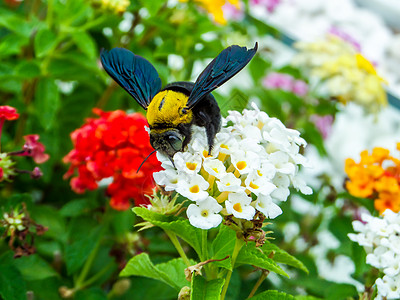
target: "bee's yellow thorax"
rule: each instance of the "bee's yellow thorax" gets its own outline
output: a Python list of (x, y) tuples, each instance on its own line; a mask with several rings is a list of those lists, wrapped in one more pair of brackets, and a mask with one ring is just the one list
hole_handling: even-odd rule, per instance
[(182, 123), (186, 124), (191, 122), (193, 117), (192, 111), (190, 110), (185, 113), (182, 112), (183, 108), (185, 108), (187, 104), (188, 98), (185, 94), (178, 92), (170, 90), (167, 90), (157, 93), (149, 105), (147, 109), (147, 119), (150, 126), (159, 125), (163, 125), (171, 127), (176, 127)]

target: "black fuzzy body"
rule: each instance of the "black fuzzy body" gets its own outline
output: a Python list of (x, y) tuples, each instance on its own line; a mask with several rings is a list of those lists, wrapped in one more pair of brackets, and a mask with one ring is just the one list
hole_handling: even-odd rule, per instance
[[(200, 126), (205, 128), (209, 147), (209, 153), (211, 153), (212, 148), (214, 144), (214, 139), (216, 135), (219, 131), (221, 127), (221, 118), (220, 109), (214, 96), (210, 93), (209, 93), (192, 109), (193, 119), (191, 123), (187, 124), (179, 124), (178, 129), (185, 137), (182, 151), (191, 140), (192, 134), (192, 125)], [(193, 89), (195, 84), (191, 82), (174, 82), (165, 86), (163, 90), (171, 90), (182, 93), (189, 96)]]

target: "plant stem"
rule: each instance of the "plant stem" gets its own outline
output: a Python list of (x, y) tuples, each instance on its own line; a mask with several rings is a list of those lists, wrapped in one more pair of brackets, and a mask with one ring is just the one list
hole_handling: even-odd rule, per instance
[(226, 277), (225, 282), (221, 295), (221, 300), (224, 300), (229, 284), (232, 274), (237, 256), (240, 250), (244, 244), (244, 241), (238, 238), (236, 238), (235, 244), (231, 258), (232, 270), (228, 270), (227, 276)]
[(97, 254), (100, 247), (100, 242), (98, 242), (95, 247), (90, 254), (87, 260), (86, 261), (84, 266), (75, 284), (75, 289), (77, 290), (81, 288), (84, 281)]
[(177, 238), (176, 234), (169, 230), (164, 230), (168, 236), (178, 252), (186, 265), (189, 267), (191, 264), (184, 251), (182, 247)]
[(248, 297), (249, 298), (253, 297), (255, 293), (263, 281), (265, 280), (269, 273), (269, 271), (262, 271), (262, 273), (258, 280), (254, 286)]
[(111, 261), (110, 263), (105, 266), (102, 270), (97, 273), (92, 277), (82, 283), (79, 287), (81, 289), (86, 287), (93, 283), (97, 280), (103, 275), (112, 267), (114, 263)]
[[(200, 260), (204, 262), (204, 261), (208, 260), (208, 230), (202, 230), (202, 247)], [(210, 273), (211, 271), (209, 263), (204, 266), (204, 270), (206, 274), (208, 279), (210, 279)]]

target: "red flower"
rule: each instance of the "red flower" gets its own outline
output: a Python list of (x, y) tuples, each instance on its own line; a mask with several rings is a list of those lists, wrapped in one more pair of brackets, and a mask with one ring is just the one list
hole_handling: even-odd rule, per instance
[(71, 138), (75, 148), (64, 157), (63, 162), (72, 164), (64, 177), (68, 178), (78, 172), (77, 176), (72, 178), (70, 183), (73, 190), (78, 193), (96, 189), (100, 180), (108, 178), (113, 180), (106, 192), (110, 198), (110, 205), (116, 210), (124, 210), (130, 208), (130, 200), (134, 200), (135, 205), (148, 204), (148, 199), (143, 195), (150, 194), (155, 186), (152, 177), (153, 172), (161, 170), (160, 164), (155, 155), (151, 156), (143, 165), (138, 173), (137, 170), (141, 163), (153, 149), (149, 141), (149, 136), (144, 127), (147, 123), (145, 117), (139, 113), (127, 114), (119, 109), (108, 113), (96, 108), (92, 111), (100, 117), (87, 119), (85, 125), (71, 133)]
[(6, 106), (0, 106), (0, 119), (13, 120), (15, 120), (19, 118), (19, 115), (14, 107), (9, 106), (5, 105)]
[(25, 142), (23, 149), (28, 153), (27, 156), (31, 156), (36, 163), (40, 164), (45, 162), (49, 159), (49, 155), (44, 153), (45, 149), (44, 145), (38, 141), (39, 139), (39, 135), (35, 134), (31, 135), (28, 135), (24, 136)]

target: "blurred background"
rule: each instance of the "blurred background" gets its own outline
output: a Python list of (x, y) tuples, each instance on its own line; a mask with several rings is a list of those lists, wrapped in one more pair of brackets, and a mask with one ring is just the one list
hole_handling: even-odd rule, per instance
[[(270, 116), (278, 118), (288, 127), (298, 130), (309, 145), (303, 151), (313, 167), (302, 170), (305, 181), (315, 190), (312, 195), (304, 196), (294, 191), (282, 207), (283, 213), (268, 226), (277, 245), (302, 261), (308, 267), (309, 275), (300, 270), (286, 270), (291, 276), (290, 280), (271, 273), (260, 289), (276, 289), (295, 295), (307, 294), (324, 299), (358, 299), (358, 294), (371, 287), (379, 272), (366, 264), (364, 249), (348, 240), (347, 234), (352, 232), (351, 222), (366, 210), (378, 216), (372, 196), (357, 198), (345, 189), (347, 157), (359, 161), (361, 151), (379, 147), (389, 149), (394, 157), (400, 157), (396, 147), (400, 133), (400, 7), (395, 0), (376, 1), (270, 0), (167, 1), (159, 0), (2, 0), (0, 6), (0, 105), (14, 107), (19, 115), (17, 119), (2, 115), (0, 167), (2, 171), (0, 194), (0, 298), (15, 299), (176, 299), (176, 291), (165, 284), (143, 277), (119, 278), (118, 274), (131, 256), (148, 251), (157, 264), (177, 255), (164, 233), (154, 228), (139, 235), (132, 225), (138, 222), (129, 208), (146, 202), (145, 194), (153, 189), (152, 172), (161, 168), (156, 161), (149, 161), (136, 177), (137, 163), (152, 150), (142, 131), (145, 122), (143, 109), (121, 88), (115, 84), (102, 68), (99, 59), (101, 49), (126, 48), (150, 61), (156, 68), (164, 85), (176, 81), (194, 81), (207, 64), (225, 48), (234, 44), (252, 48), (257, 41), (260, 49), (246, 68), (214, 93), (224, 117), (228, 110), (242, 110), (254, 102)], [(233, 273), (232, 282), (235, 288), (229, 292), (226, 299), (245, 299), (259, 275), (248, 267)], [(111, 145), (110, 139), (125, 133), (131, 137), (119, 154), (111, 160), (99, 153)], [(39, 159), (26, 149), (32, 146), (25, 137), (32, 134), (40, 136), (33, 144), (46, 159)]]

